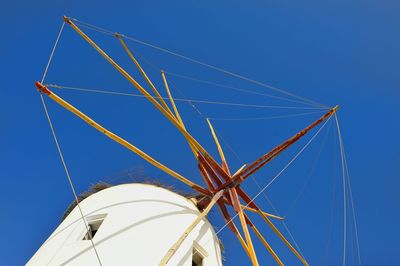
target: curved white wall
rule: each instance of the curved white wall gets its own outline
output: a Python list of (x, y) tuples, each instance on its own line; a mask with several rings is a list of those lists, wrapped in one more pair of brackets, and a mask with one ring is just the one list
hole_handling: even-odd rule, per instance
[[(108, 188), (92, 195), (80, 203), (83, 213), (88, 220), (104, 215), (106, 216), (100, 228), (93, 239), (103, 266), (114, 265), (131, 265), (146, 266), (157, 265), (161, 259), (172, 245), (197, 216), (199, 212), (195, 205), (189, 199), (163, 188), (145, 184), (125, 184)], [(26, 265), (99, 265), (89, 240), (82, 240), (86, 231), (79, 212), (76, 207), (46, 241)], [(200, 244), (204, 258), (203, 265), (208, 266), (222, 265), (219, 243), (211, 224), (204, 218), (189, 235), (167, 265), (179, 265), (192, 266), (192, 251), (194, 242)]]

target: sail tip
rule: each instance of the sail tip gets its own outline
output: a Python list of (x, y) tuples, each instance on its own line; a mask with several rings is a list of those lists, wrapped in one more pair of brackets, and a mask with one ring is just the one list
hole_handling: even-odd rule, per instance
[(340, 107), (341, 106), (337, 105), (336, 106), (332, 108), (335, 113)]
[(40, 82), (38, 81), (37, 80), (34, 84), (38, 91), (47, 95), (49, 95), (51, 93), (49, 89), (44, 85)]
[(63, 18), (64, 21), (69, 24), (71, 23), (71, 19), (68, 17), (64, 15)]

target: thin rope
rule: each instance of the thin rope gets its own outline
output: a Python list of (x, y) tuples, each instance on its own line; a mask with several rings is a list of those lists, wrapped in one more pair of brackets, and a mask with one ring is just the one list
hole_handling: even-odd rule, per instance
[(249, 90), (236, 87), (218, 83), (201, 79), (188, 76), (167, 71), (165, 71), (166, 74), (179, 78), (194, 81), (200, 83), (206, 84), (218, 87), (230, 89), (236, 91), (267, 97), (277, 99), (284, 100), (297, 103), (309, 105), (314, 106), (318, 106), (320, 105), (311, 104), (307, 102), (295, 100), (289, 98), (281, 97), (269, 94), (262, 93)]
[(347, 181), (350, 199), (352, 211), (353, 220), (354, 224), (356, 241), (357, 253), (359, 265), (361, 266), (361, 257), (359, 244), (359, 240), (357, 224), (355, 212), (354, 203), (353, 199), (351, 186), (350, 181), (346, 156), (345, 157), (345, 161), (347, 176)]
[[(179, 90), (171, 80), (169, 80), (168, 83), (171, 86), (169, 87), (173, 87), (187, 102), (195, 111), (198, 115), (206, 120), (206, 117), (195, 105), (186, 95)], [(160, 71), (162, 70), (159, 66), (149, 60), (136, 50), (135, 50), (131, 48), (140, 59), (142, 60), (154, 70), (159, 72)]]
[(48, 61), (44, 72), (41, 81), (41, 83), (43, 83), (47, 74), (48, 70), (54, 54), (59, 41), (65, 25), (65, 22), (63, 22), (58, 34), (54, 45), (52, 50)]
[[(242, 121), (267, 120), (279, 118), (293, 117), (298, 116), (310, 114), (320, 113), (325, 111), (310, 112), (306, 113), (271, 117), (265, 117), (231, 118), (224, 118), (210, 117), (206, 117), (186, 95), (180, 90), (176, 86), (173, 81), (169, 80), (170, 86), (174, 88), (184, 99), (188, 101), (190, 105), (202, 118), (206, 120), (207, 118), (214, 121)], [(174, 76), (183, 78), (216, 86), (228, 88), (235, 90), (243, 91), (248, 93), (281, 99), (285, 99), (289, 101), (299, 103), (308, 104), (303, 102), (281, 97), (251, 91), (225, 85), (203, 80), (198, 79), (170, 72), (163, 71), (170, 76)], [(149, 60), (144, 56), (136, 50), (134, 50), (135, 54), (155, 71), (160, 71), (161, 68)]]
[(310, 181), (313, 174), (320, 158), (326, 142), (327, 138), (329, 134), (330, 130), (332, 124), (329, 124), (327, 131), (320, 148), (315, 158), (312, 166), (303, 185), (292, 203), (286, 212), (284, 218), (287, 218), (296, 205), (297, 203), (304, 193), (305, 190)]
[(173, 82), (169, 81), (170, 86), (172, 86), (183, 98), (187, 100), (189, 105), (194, 109), (197, 114), (205, 120), (207, 119), (206, 117), (200, 110), (192, 101), (193, 100), (188, 99), (188, 98), (182, 91), (177, 88)]
[(69, 17), (69, 18), (77, 24), (81, 25), (82, 26), (98, 32), (101, 33), (112, 36), (115, 36), (116, 32), (90, 24), (79, 20), (75, 18)]
[[(330, 108), (329, 107), (306, 98), (297, 95), (289, 92), (285, 90), (272, 86), (266, 84), (233, 72), (212, 65), (189, 57), (155, 45), (140, 40), (130, 36), (118, 33), (120, 36), (124, 38), (135, 42), (152, 48), (186, 60), (190, 62), (195, 63), (214, 70), (246, 81), (260, 86), (266, 88), (270, 89), (306, 102), (326, 108)], [(75, 18), (69, 18), (76, 23), (82, 26), (99, 32), (108, 35), (115, 35), (115, 32), (81, 21)]]
[[(353, 219), (354, 226), (355, 232), (356, 243), (357, 253), (359, 265), (361, 265), (361, 259), (359, 243), (358, 230), (355, 212), (354, 203), (351, 186), (349, 173), (345, 150), (343, 143), (342, 141), (343, 156), (344, 158), (344, 163), (346, 171), (346, 174), (347, 186), (349, 194), (351, 211)], [(338, 127), (339, 131), (340, 131), (339, 125)], [(341, 137), (339, 138), (342, 138), (341, 133), (340, 135)]]
[[(351, 264), (349, 265), (356, 265), (354, 261), (355, 257), (355, 247), (353, 223), (351, 221), (351, 209), (349, 206), (347, 209), (347, 213), (349, 222), (348, 229), (348, 234), (350, 237), (349, 245), (348, 245), (350, 249), (350, 252), (347, 252), (351, 254)], [(347, 182), (347, 177), (346, 180), (346, 184), (347, 194), (349, 197), (349, 194)], [(348, 196), (347, 199), (347, 205), (350, 206), (350, 200)], [(348, 256), (349, 258), (349, 255)]]
[[(64, 157), (57, 139), (47, 108), (44, 99), (42, 95), (40, 95), (45, 112), (55, 143), (61, 160), (70, 186), (72, 191), (78, 208), (82, 219), (88, 233), (90, 230), (89, 226), (87, 223), (80, 205), (74, 186), (67, 167), (65, 161)], [(98, 252), (92, 239), (90, 237), (90, 241), (100, 266), (102, 265)]]
[[(311, 110), (320, 110), (326, 108), (312, 107), (302, 107), (288, 106), (266, 105), (249, 104), (229, 102), (216, 101), (212, 101), (192, 99), (174, 98), (175, 101), (192, 102), (204, 104), (211, 104), (229, 106), (241, 107), (252, 108), (260, 108), (283, 109), (288, 109)], [(137, 97), (142, 98), (146, 98), (146, 96), (141, 94), (130, 93), (116, 92), (104, 90), (95, 89), (91, 89), (76, 87), (64, 86), (53, 84), (46, 84), (46, 86), (53, 88), (61, 89), (78, 91), (96, 93), (115, 95), (124, 96)], [(161, 98), (167, 100), (170, 98), (164, 97), (160, 97), (154, 96), (154, 98), (159, 99)]]
[(343, 189), (343, 206), (344, 210), (343, 215), (343, 263), (342, 261), (343, 266), (345, 266), (346, 262), (346, 250), (347, 230), (347, 220), (346, 222), (347, 217), (347, 213), (346, 206), (347, 206), (346, 202), (346, 187), (345, 168), (344, 155), (342, 139), (339, 123), (336, 115), (335, 113), (335, 117), (338, 134), (340, 149), (341, 157), (342, 169)]
[[(303, 253), (302, 250), (295, 239), (293, 235), (289, 229), (285, 221), (286, 220), (283, 220), (281, 221), (287, 233), (288, 233), (296, 248), (299, 252), (304, 259), (305, 257)], [(268, 196), (263, 192), (263, 195), (264, 197), (267, 201), (274, 211), (276, 215), (281, 216), (280, 213), (274, 205)], [(256, 183), (259, 188), (260, 190), (261, 188), (261, 187), (258, 182), (254, 176), (252, 176), (253, 181)]]
[(247, 121), (264, 120), (268, 120), (284, 118), (288, 118), (302, 116), (308, 115), (321, 113), (325, 111), (318, 111), (316, 112), (309, 112), (294, 114), (285, 115), (275, 116), (259, 117), (255, 117), (237, 118), (223, 118), (213, 117), (209, 117), (210, 120), (217, 121)]
[[(326, 263), (329, 253), (328, 253), (331, 242), (332, 236), (335, 208), (336, 204), (335, 203), (336, 198), (337, 180), (337, 164), (336, 160), (337, 156), (337, 145), (336, 141), (334, 141), (333, 142), (333, 176), (332, 174), (333, 180), (333, 186), (331, 198), (331, 206), (329, 223), (328, 232), (328, 239), (326, 244), (325, 247), (324, 255), (322, 261), (322, 266), (324, 266)], [(335, 140), (336, 140), (335, 136), (333, 136)]]
[[(72, 191), (77, 205), (83, 222), (86, 228), (88, 233), (90, 229), (85, 219), (74, 187), (68, 169), (66, 165), (65, 160), (58, 141), (48, 110), (44, 99), (42, 94), (40, 94), (41, 101), (45, 112), (46, 117), (48, 121), (58, 152), (65, 172), (71, 189)], [(50, 65), (56, 49), (62, 33), (64, 28), (65, 22), (64, 22), (61, 27), (51, 53), (42, 78), (41, 83), (43, 83), (45, 79)], [(95, 254), (100, 266), (102, 266), (102, 264), (98, 253), (94, 243), (92, 239), (90, 239)]]
[(267, 84), (252, 79), (218, 67), (200, 61), (169, 50), (140, 40), (132, 37), (128, 36), (122, 34), (121, 37), (158, 50), (175, 56), (200, 65), (237, 78), (258, 85), (262, 87), (267, 88), (298, 99), (308, 102), (315, 105), (322, 106), (326, 108), (330, 108), (326, 106), (311, 100), (294, 94)]

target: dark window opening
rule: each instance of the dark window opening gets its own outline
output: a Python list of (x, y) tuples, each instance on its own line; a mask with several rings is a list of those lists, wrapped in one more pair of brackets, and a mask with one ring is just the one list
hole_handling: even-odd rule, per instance
[(202, 266), (203, 264), (203, 257), (194, 247), (193, 251), (192, 262), (192, 266)]
[(99, 229), (104, 219), (99, 219), (97, 220), (88, 222), (88, 230), (85, 235), (84, 234), (83, 240), (91, 240), (95, 236)]

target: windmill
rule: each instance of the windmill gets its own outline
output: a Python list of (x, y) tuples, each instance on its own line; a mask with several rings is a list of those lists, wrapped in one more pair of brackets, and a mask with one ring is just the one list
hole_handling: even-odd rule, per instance
[[(186, 238), (195, 227), (209, 212), (213, 207), (217, 207), (231, 231), (237, 238), (249, 258), (252, 265), (259, 265), (256, 251), (253, 244), (254, 240), (249, 232), (252, 231), (279, 265), (283, 265), (283, 261), (277, 254), (255, 224), (246, 213), (247, 211), (257, 213), (304, 266), (308, 265), (307, 261), (276, 227), (273, 221), (275, 219), (282, 220), (283, 218), (263, 211), (245, 191), (241, 186), (248, 178), (265, 166), (314, 128), (323, 122), (328, 120), (336, 113), (338, 106), (328, 109), (325, 114), (285, 141), (252, 162), (244, 165), (236, 170), (232, 169), (228, 163), (217, 135), (210, 120), (207, 120), (211, 134), (215, 142), (220, 158), (213, 158), (210, 154), (188, 131), (171, 94), (166, 74), (163, 70), (161, 73), (168, 99), (163, 98), (156, 87), (124, 41), (124, 35), (116, 33), (115, 36), (137, 68), (153, 92), (147, 90), (113, 59), (97, 44), (70, 18), (64, 16), (64, 21), (74, 30), (102, 56), (145, 97), (159, 111), (179, 130), (186, 140), (197, 161), (199, 171), (204, 181), (205, 186), (196, 183), (160, 162), (133, 144), (107, 129), (58, 95), (42, 82), (35, 82), (35, 86), (41, 94), (46, 96), (109, 138), (138, 155), (151, 164), (201, 194), (202, 198), (196, 203), (201, 212), (197, 217), (168, 250), (160, 260), (159, 265), (167, 265)], [(239, 219), (241, 231), (233, 219), (236, 215)], [(232, 208), (235, 213), (233, 217), (227, 209)]]

